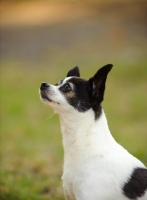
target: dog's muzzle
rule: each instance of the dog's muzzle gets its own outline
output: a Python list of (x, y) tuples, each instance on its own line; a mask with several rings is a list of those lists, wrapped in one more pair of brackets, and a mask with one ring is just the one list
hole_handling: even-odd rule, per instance
[(45, 100), (47, 100), (51, 102), (51, 101), (48, 96), (47, 93), (48, 90), (50, 86), (49, 84), (44, 82), (44, 83), (41, 84), (40, 89), (41, 98)]

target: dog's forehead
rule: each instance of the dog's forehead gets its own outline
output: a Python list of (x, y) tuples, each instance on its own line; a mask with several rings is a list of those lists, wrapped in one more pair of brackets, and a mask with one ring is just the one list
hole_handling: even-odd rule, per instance
[(77, 80), (81, 79), (82, 81), (82, 78), (76, 77), (66, 77), (66, 78), (59, 80), (57, 85), (60, 86), (61, 86), (69, 82), (71, 81), (69, 80), (75, 80), (76, 83), (76, 79)]
[(70, 82), (68, 81), (72, 78), (71, 77), (67, 77), (64, 79), (63, 80), (62, 84), (64, 84), (68, 82)]
[(60, 86), (64, 85), (67, 81), (67, 80), (71, 78), (69, 77), (64, 78), (66, 79), (60, 79), (56, 85), (56, 86)]

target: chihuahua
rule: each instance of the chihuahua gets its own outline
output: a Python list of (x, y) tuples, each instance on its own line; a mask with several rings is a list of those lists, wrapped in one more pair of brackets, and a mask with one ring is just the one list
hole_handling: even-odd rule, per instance
[(147, 169), (142, 162), (133, 156), (119, 144), (115, 140), (111, 134), (107, 122), (107, 120), (101, 105), (104, 98), (105, 86), (107, 76), (113, 65), (109, 64), (98, 70), (96, 74), (88, 80), (81, 78), (80, 77), (79, 67), (75, 67), (67, 73), (67, 77), (59, 81), (56, 85), (52, 85), (45, 82), (41, 84), (40, 91), (41, 98), (44, 103), (52, 108), (60, 117), (61, 129), (63, 139), (64, 157), (63, 176), (62, 174), (63, 187), (66, 200), (147, 200)]

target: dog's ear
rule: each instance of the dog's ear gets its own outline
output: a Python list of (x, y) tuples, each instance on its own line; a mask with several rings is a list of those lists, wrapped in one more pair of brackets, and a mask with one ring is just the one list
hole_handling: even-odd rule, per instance
[(76, 77), (80, 77), (80, 74), (79, 67), (77, 66), (73, 68), (67, 73), (67, 77), (76, 76)]
[(101, 103), (102, 102), (104, 98), (105, 84), (107, 77), (108, 74), (111, 69), (112, 69), (113, 65), (112, 64), (108, 64), (99, 69), (95, 75), (91, 78), (89, 79), (89, 83), (92, 90), (92, 105), (94, 106)]

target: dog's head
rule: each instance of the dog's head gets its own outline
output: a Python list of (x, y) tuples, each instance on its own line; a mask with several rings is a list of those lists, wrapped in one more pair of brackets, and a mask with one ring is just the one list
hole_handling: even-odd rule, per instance
[(40, 93), (42, 101), (53, 108), (55, 112), (59, 113), (70, 112), (76, 111), (77, 112), (83, 113), (91, 109), (93, 110), (95, 114), (95, 119), (96, 117), (97, 119), (101, 112), (101, 102), (102, 102), (104, 98), (105, 84), (107, 76), (113, 65), (109, 64), (99, 69), (95, 75), (91, 78), (88, 81), (82, 78), (80, 78), (80, 74), (78, 66), (74, 68), (69, 71), (66, 78), (59, 81), (56, 85), (52, 85), (47, 83), (42, 83), (40, 89)]

